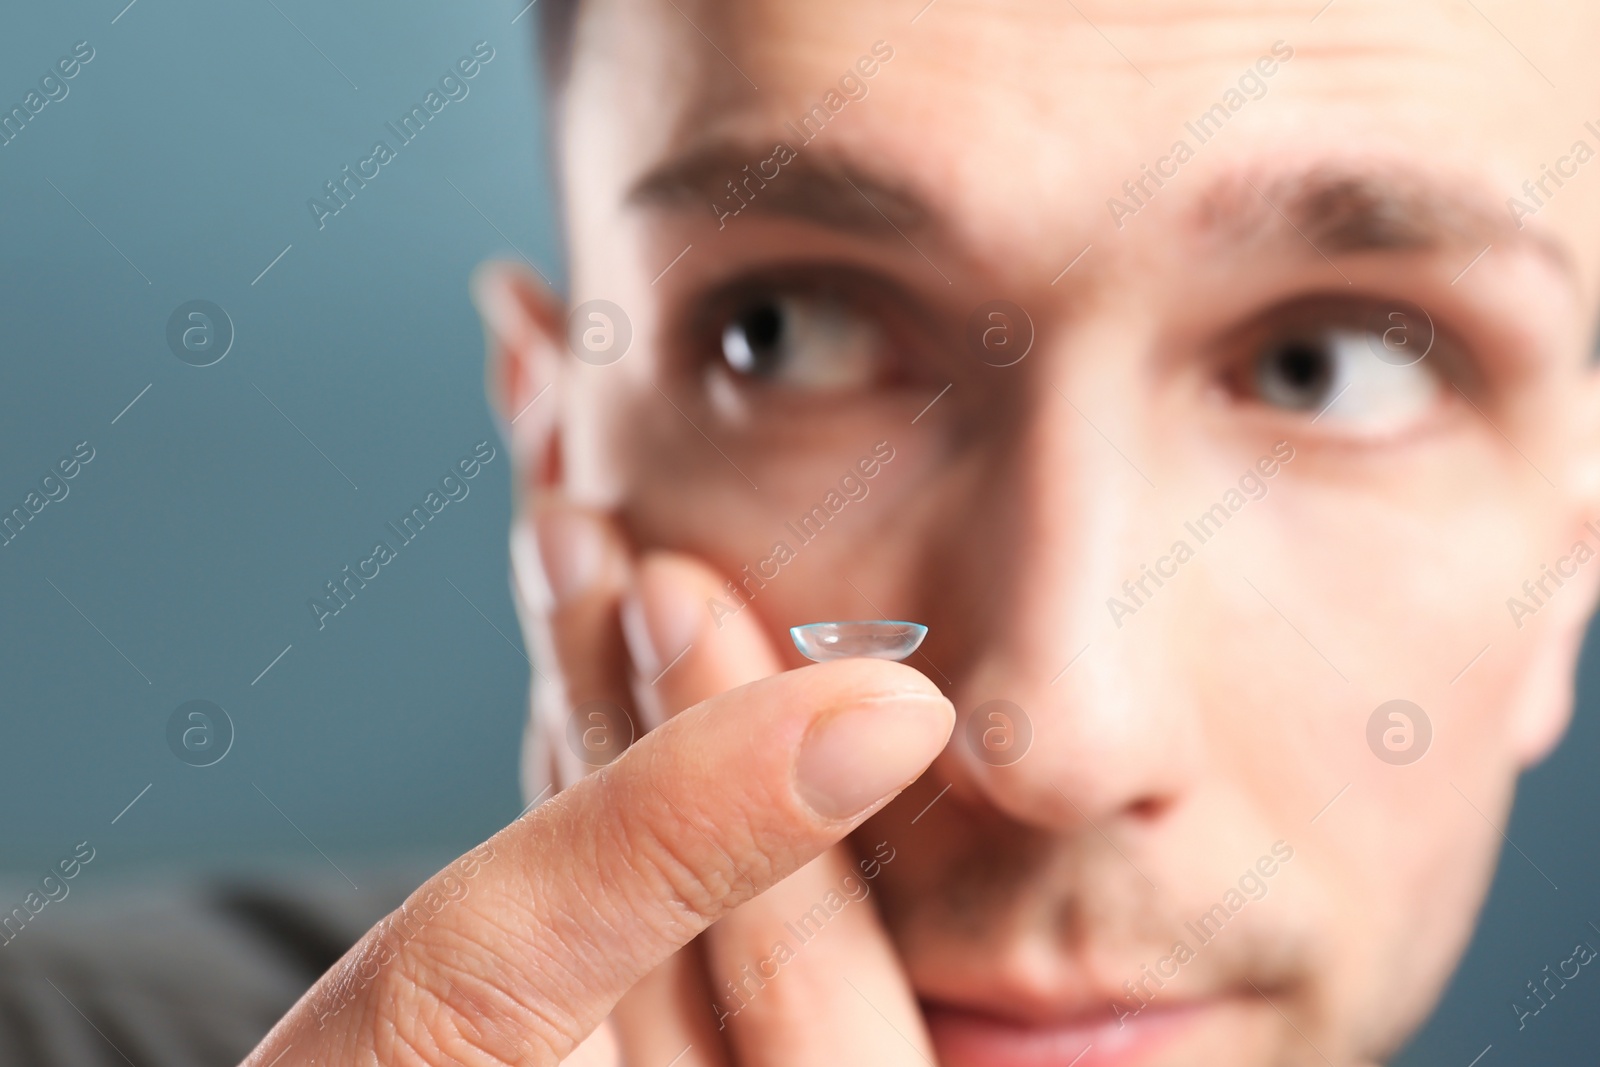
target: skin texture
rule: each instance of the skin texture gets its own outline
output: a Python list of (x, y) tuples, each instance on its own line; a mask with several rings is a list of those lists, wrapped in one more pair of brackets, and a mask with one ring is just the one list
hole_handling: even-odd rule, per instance
[[(489, 334), (489, 390), (519, 465), (513, 547), (519, 606), (537, 671), (524, 774), (529, 799), (565, 789), (512, 828), (518, 872), (465, 910), (507, 938), (437, 919), (432, 950), (406, 949), (382, 1005), (340, 1039), (379, 1062), (528, 1062), (675, 1064), (1372, 1064), (1388, 1058), (1431, 1009), (1465, 945), (1493, 869), (1517, 774), (1560, 740), (1600, 560), (1526, 594), (1600, 515), (1600, 382), (1590, 361), (1600, 269), (1600, 162), (1574, 163), (1573, 142), (1600, 144), (1600, 71), (1587, 54), (1600, 14), (1578, 4), (1277, 4), (833, 3), (585, 2), (560, 118), (570, 298), (510, 264), (480, 270), (473, 289)], [(873, 676), (814, 693), (784, 630), (803, 621), (904, 617), (931, 626), (912, 666), (956, 708), (954, 732), (925, 774), (855, 829), (777, 817), (765, 838), (742, 831), (757, 797), (791, 797), (783, 780), (800, 734), (749, 730), (740, 759), (696, 740), (712, 706), (732, 716), (772, 684), (792, 716)], [(1392, 323), (1427, 356), (1407, 369), (1379, 359), (1348, 393), (1286, 407), (1256, 377), (1259, 355), (1295, 331), (1341, 328), (1370, 353)], [(754, 297), (834, 294), (848, 328), (785, 373), (756, 380), (730, 369), (720, 337), (731, 314)], [(649, 823), (647, 838), (700, 874), (699, 915), (626, 952), (629, 911), (697, 895), (579, 834), (583, 818)], [(1397, 698), (1420, 706), (1433, 735), (1422, 759), (1396, 766), (1368, 745), (1374, 709)], [(566, 311), (594, 299), (622, 309), (633, 342), (611, 362), (575, 358)], [(1011, 366), (968, 343), (973, 315), (994, 299), (1025, 309), (1034, 340)], [(697, 790), (691, 813), (644, 804), (640, 778), (660, 750)], [(322, 1042), (301, 1006), (251, 1062)], [(790, 129), (852, 70), (863, 72), (813, 141)], [(803, 943), (788, 925), (834, 891), (866, 886)], [(849, 498), (805, 544), (789, 528), (833, 490)], [(741, 200), (725, 196), (783, 142), (794, 156)], [(574, 910), (552, 870), (612, 904), (597, 914)], [(1230, 517), (1204, 543), (1187, 525), (1221, 502)], [(437, 973), (467, 974), (488, 1004), (467, 1005)], [(615, 749), (645, 738), (598, 775), (589, 738)], [(1187, 127), (1221, 101), (1229, 114), (1204, 140)], [(1191, 927), (1220, 904), (1227, 922), (1206, 939)], [(1574, 175), (1531, 195), (1545, 163)], [(858, 743), (868, 764), (896, 750)]]
[[(634, 543), (693, 554), (728, 576), (772, 555), (772, 543), (878, 440), (889, 440), (896, 459), (745, 608), (772, 634), (816, 618), (911, 617), (932, 626), (918, 666), (949, 694), (964, 718), (935, 770), (861, 836), (893, 838), (901, 853), (877, 885), (880, 908), (919, 995), (1031, 1019), (1094, 1012), (1161, 956), (1277, 840), (1296, 851), (1269, 891), (1156, 998), (1225, 998), (1158, 1062), (1286, 1062), (1318, 1058), (1261, 992), (1334, 1061), (1384, 1055), (1421, 1021), (1464, 945), (1494, 862), (1516, 771), (1548, 749), (1565, 722), (1577, 639), (1592, 599), (1590, 573), (1517, 630), (1505, 600), (1576, 540), (1594, 512), (1593, 372), (1587, 366), (1600, 238), (1600, 179), (1573, 179), (1518, 233), (1504, 202), (1600, 116), (1595, 72), (1574, 48), (1592, 14), (1566, 4), (1486, 9), (1526, 59), (1467, 6), (1344, 3), (1321, 14), (1289, 4), (981, 4), (896, 5), (588, 4), (579, 29), (563, 147), (573, 303), (603, 296), (630, 315), (636, 347), (610, 367), (569, 363), (561, 382), (567, 490), (618, 515)], [(862, 270), (912, 306), (903, 381), (825, 396), (778, 388), (730, 399), (703, 381), (718, 352), (678, 326), (704, 292), (726, 278), (808, 259)], [(1456, 339), (1428, 356), (1450, 379), (1433, 410), (1380, 433), (1330, 413), (1280, 411), (1217, 389), (1235, 335), (1275, 305), (1309, 293), (1420, 303)], [(1464, 206), (1419, 247), (1340, 248), (1288, 207), (1294, 182), (1321, 171)], [(762, 209), (810, 164), (844, 164), (928, 206), (919, 226), (829, 228)], [(1105, 602), (1170, 544), (1279, 440), (1296, 458), (1172, 582), (1116, 627)], [(630, 201), (640, 178), (719, 141), (743, 139), (722, 182), (789, 142), (800, 157), (720, 228), (711, 195)], [(1026, 307), (1037, 333), (1026, 360), (1001, 370), (975, 360), (963, 340), (972, 309), (997, 297)], [(1406, 768), (1375, 760), (1364, 737), (1372, 709), (1395, 697), (1423, 706), (1437, 729), (1429, 756)], [(1035, 733), (1028, 756), (1003, 769), (969, 758), (964, 717), (996, 697), (1022, 707)], [(786, 130), (879, 39), (895, 54), (811, 144)], [(1207, 144), (1186, 129), (1279, 40), (1295, 52)], [(1195, 156), (1118, 229), (1105, 203), (1185, 136)], [(914, 828), (906, 823), (947, 784), (951, 789)]]

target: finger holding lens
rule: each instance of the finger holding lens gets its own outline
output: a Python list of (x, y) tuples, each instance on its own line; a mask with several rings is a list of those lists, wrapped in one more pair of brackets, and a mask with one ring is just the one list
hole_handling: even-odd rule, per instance
[[(886, 842), (863, 863), (842, 843), (725, 917), (702, 936), (716, 1031), (730, 1040), (739, 1067), (829, 1067), (841, 1063), (870, 1063), (887, 1067), (923, 1067), (933, 1056), (916, 1001), (897, 955), (869, 897), (872, 880), (894, 848)], [(651, 552), (640, 562), (635, 594), (626, 599), (623, 611), (628, 644), (647, 674), (638, 702), (646, 717), (669, 716), (712, 695), (779, 672), (783, 665), (755, 609), (713, 621), (705, 605), (720, 594), (724, 583), (707, 566), (681, 555)], [(880, 646), (889, 624), (878, 624), (872, 633)], [(752, 733), (752, 751), (768, 740)]]
[(248, 1067), (343, 1062), (487, 1063), (560, 1062), (586, 1041), (629, 990), (713, 923), (807, 864), (864, 821), (924, 770), (949, 738), (955, 710), (924, 677), (901, 665), (851, 660), (787, 672), (719, 695), (679, 714), (610, 765), (523, 817), (419, 889), (324, 975), (247, 1060)]

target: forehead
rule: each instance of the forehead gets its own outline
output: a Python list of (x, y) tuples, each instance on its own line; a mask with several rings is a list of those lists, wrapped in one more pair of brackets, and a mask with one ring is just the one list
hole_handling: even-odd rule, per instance
[[(1173, 1), (1132, 4), (975, 0), (797, 3), (769, 0), (590, 0), (579, 23), (563, 149), (566, 182), (575, 213), (606, 215), (646, 206), (698, 167), (721, 184), (770, 157), (777, 141), (798, 149), (805, 172), (831, 172), (871, 180), (869, 202), (890, 225), (905, 221), (893, 208), (928, 209), (944, 229), (939, 238), (1023, 270), (1060, 262), (1118, 217), (1113, 201), (1142, 206), (1136, 186), (1183, 142), (1193, 154), (1151, 208), (1167, 238), (1222, 229), (1237, 238), (1290, 187), (1325, 206), (1370, 201), (1368, 216), (1400, 225), (1431, 204), (1437, 229), (1457, 231), (1464, 243), (1533, 238), (1566, 262), (1584, 292), (1592, 291), (1600, 253), (1600, 164), (1560, 188), (1519, 230), (1509, 201), (1542, 176), (1581, 141), (1600, 151), (1600, 72), (1582, 50), (1600, 29), (1600, 11), (1576, 4), (1334, 1), (1326, 4)], [(830, 100), (839, 108), (815, 137), (802, 120)]]

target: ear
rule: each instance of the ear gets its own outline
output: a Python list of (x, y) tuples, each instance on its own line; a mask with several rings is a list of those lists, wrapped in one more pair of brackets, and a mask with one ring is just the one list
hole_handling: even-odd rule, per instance
[[(478, 265), (470, 280), (470, 295), (481, 317), (486, 341), (485, 390), (512, 460), (514, 497), (510, 539), (513, 599), (524, 635), (532, 634), (536, 621), (530, 614), (539, 598), (526, 590), (538, 585), (539, 562), (531, 525), (533, 497), (558, 487), (563, 477), (559, 432), (566, 314), (562, 301), (542, 279), (519, 262), (489, 261)], [(548, 786), (559, 781), (555, 771), (554, 750), (544, 716), (530, 713), (524, 732), (520, 775), (526, 800), (542, 796)], [(536, 671), (530, 679), (530, 708), (546, 698), (544, 675)]]
[(1542, 644), (1527, 668), (1523, 684), (1513, 698), (1510, 745), (1519, 767), (1527, 768), (1543, 760), (1559, 743), (1570, 723), (1575, 701), (1575, 677), (1585, 628), (1581, 620), (1558, 619), (1555, 626), (1545, 628), (1545, 632), (1527, 635)]
[(516, 490), (528, 494), (557, 485), (563, 476), (558, 433), (566, 330), (564, 304), (543, 279), (518, 262), (489, 261), (479, 265), (470, 279), (471, 297), (482, 319), (486, 342), (485, 390), (518, 472)]
[(1511, 746), (1523, 767), (1539, 762), (1558, 744), (1569, 725), (1574, 706), (1576, 673), (1585, 636), (1600, 595), (1600, 367), (1587, 367), (1579, 385), (1580, 401), (1571, 407), (1573, 422), (1567, 436), (1571, 446), (1560, 483), (1566, 499), (1565, 539), (1556, 543), (1567, 546), (1583, 543), (1594, 553), (1550, 600), (1535, 632), (1525, 636), (1540, 643), (1513, 711)]

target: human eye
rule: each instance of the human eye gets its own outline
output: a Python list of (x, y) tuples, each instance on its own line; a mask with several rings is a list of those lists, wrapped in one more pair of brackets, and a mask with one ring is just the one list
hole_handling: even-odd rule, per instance
[(772, 280), (742, 284), (714, 300), (703, 319), (712, 370), (739, 383), (752, 386), (818, 393), (864, 390), (887, 383), (896, 371), (896, 330), (888, 315), (869, 294), (853, 286), (800, 279)]
[(1314, 422), (1370, 435), (1400, 433), (1425, 419), (1442, 402), (1445, 385), (1443, 339), (1434, 337), (1432, 320), (1424, 321), (1420, 308), (1386, 312), (1382, 305), (1350, 307), (1312, 305), (1296, 308), (1259, 332), (1248, 347), (1242, 383), (1247, 399), (1273, 409), (1309, 415)]

